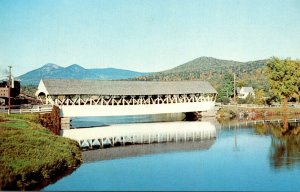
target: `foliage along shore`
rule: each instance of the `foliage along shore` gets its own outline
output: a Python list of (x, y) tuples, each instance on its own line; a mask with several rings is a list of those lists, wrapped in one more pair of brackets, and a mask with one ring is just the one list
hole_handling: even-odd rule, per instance
[(250, 108), (240, 107), (231, 105), (225, 106), (227, 105), (223, 105), (221, 109), (218, 111), (217, 116), (219, 118), (223, 118), (223, 119), (239, 117), (239, 116), (246, 117), (250, 116), (253, 118), (265, 117), (270, 116), (292, 115), (300, 115), (300, 108), (291, 108), (285, 109), (280, 107), (276, 108)]
[(1, 113), (0, 116), (0, 173), (0, 190), (25, 190), (38, 189), (56, 180), (58, 176), (71, 171), (82, 163), (82, 158), (81, 151), (77, 142), (70, 139), (57, 136), (42, 126), (39, 119), (38, 114), (13, 114), (9, 115)]

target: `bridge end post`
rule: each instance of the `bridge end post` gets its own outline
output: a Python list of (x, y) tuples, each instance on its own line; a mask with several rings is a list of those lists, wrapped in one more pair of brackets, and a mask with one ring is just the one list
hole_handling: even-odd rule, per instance
[(69, 117), (64, 117), (64, 115), (62, 111), (62, 107), (60, 105), (59, 109), (60, 113), (59, 112), (60, 118), (60, 130), (66, 130), (70, 129), (71, 126), (70, 121), (71, 123), (71, 118)]

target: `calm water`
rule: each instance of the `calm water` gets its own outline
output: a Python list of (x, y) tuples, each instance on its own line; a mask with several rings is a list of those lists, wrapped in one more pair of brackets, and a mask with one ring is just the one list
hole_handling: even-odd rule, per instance
[[(279, 124), (265, 125), (261, 124), (257, 125), (253, 124), (229, 126), (216, 124), (217, 134), (216, 139), (196, 143), (156, 144), (141, 146), (129, 146), (93, 151), (88, 153), (93, 153), (100, 159), (84, 163), (75, 171), (70, 175), (63, 178), (55, 183), (44, 188), (44, 190), (286, 190), (299, 190), (300, 166), (300, 137), (298, 133), (300, 132), (300, 126), (295, 123), (290, 123), (289, 126), (290, 131), (284, 131), (280, 129), (284, 126)], [(110, 153), (117, 153), (122, 149), (130, 151), (134, 151), (133, 155), (120, 155), (109, 160), (101, 160), (101, 157)], [(98, 121), (94, 118), (94, 122)]]

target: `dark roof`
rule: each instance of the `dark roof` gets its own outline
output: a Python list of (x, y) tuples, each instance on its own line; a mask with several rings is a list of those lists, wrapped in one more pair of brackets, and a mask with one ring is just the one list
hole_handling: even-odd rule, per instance
[[(217, 93), (217, 91), (213, 88), (209, 82), (203, 81), (114, 81), (92, 80), (82, 80), (49, 79), (45, 80), (41, 80), (44, 84), (47, 91), (50, 95), (73, 95), (77, 94), (84, 95), (90, 94), (88, 95), (148, 95), (171, 94), (182, 94), (205, 93)], [(41, 92), (43, 90), (37, 90)]]

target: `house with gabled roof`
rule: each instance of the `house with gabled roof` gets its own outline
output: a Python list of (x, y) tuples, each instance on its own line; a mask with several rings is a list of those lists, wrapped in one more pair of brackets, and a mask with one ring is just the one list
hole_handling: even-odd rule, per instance
[(240, 87), (242, 88), (237, 88), (237, 94), (238, 98), (245, 99), (246, 99), (248, 95), (250, 95), (254, 97), (255, 97), (255, 93), (253, 87)]

